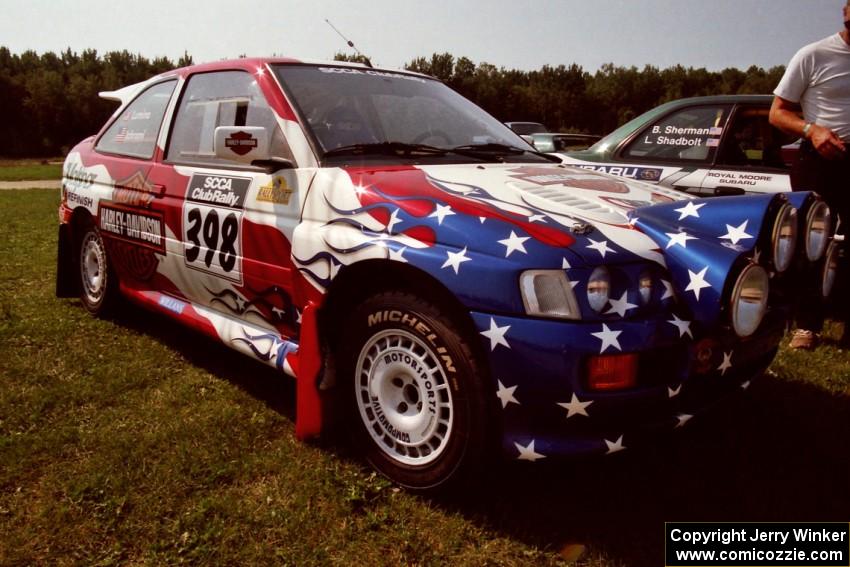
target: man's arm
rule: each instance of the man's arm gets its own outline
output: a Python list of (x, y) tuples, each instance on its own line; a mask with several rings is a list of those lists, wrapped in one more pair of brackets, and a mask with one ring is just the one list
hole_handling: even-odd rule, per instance
[(829, 159), (834, 159), (839, 157), (844, 153), (845, 146), (841, 139), (830, 129), (813, 123), (805, 135), (803, 131), (806, 123), (799, 115), (800, 109), (799, 105), (775, 95), (770, 111), (769, 120), (771, 124), (784, 132), (810, 140), (816, 150), (822, 156)]

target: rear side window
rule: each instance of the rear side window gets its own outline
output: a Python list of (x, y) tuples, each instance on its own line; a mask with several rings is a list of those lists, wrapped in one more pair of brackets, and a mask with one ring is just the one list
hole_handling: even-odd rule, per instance
[(711, 161), (717, 150), (730, 109), (730, 105), (712, 105), (709, 106), (690, 107), (671, 113), (652, 123), (637, 136), (626, 148), (622, 154), (626, 157), (648, 160), (695, 161)]
[(177, 81), (173, 80), (151, 86), (135, 99), (120, 115), (105, 132), (96, 145), (97, 150), (104, 152), (140, 158), (149, 159), (153, 157), (156, 142), (167, 106)]
[(292, 159), (292, 155), (278, 126), (274, 113), (268, 105), (252, 75), (242, 71), (226, 71), (197, 74), (191, 77), (185, 89), (177, 112), (168, 147), (166, 159), (172, 162), (198, 164), (211, 164), (234, 165), (234, 161), (216, 157), (214, 151), (215, 129), (220, 126), (258, 126), (266, 128), (269, 133), (271, 155)]
[(769, 107), (739, 107), (732, 120), (731, 126), (728, 126), (721, 150), (716, 163), (723, 166), (735, 167), (778, 168), (783, 169), (787, 168), (782, 155), (782, 146), (794, 141), (795, 136), (787, 136), (769, 124)]

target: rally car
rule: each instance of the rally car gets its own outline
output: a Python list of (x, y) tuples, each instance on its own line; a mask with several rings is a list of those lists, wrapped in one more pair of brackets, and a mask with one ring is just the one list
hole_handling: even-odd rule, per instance
[(418, 74), (339, 63), (312, 64), (289, 59), (242, 59), (177, 69), (103, 96), (121, 104), (98, 134), (80, 142), (65, 160), (60, 215), (57, 295), (78, 297), (92, 314), (106, 313), (122, 297), (172, 318), (297, 380), (296, 436), (307, 439), (341, 423), (352, 431), (369, 461), (393, 481), (419, 490), (461, 480), (499, 449), (507, 458), (534, 461), (566, 455), (620, 453), (656, 430), (681, 427), (710, 402), (748, 385), (772, 360), (787, 321), (787, 290), (801, 272), (821, 271), (825, 287), (832, 281), (829, 208), (813, 193), (693, 200), (673, 190), (560, 164), (528, 147), (514, 132), (435, 79)]
[(786, 192), (791, 190), (790, 170), (796, 151), (795, 140), (770, 125), (768, 119), (772, 95), (735, 95), (731, 96), (713, 96), (679, 99), (659, 106), (639, 116), (612, 132), (587, 150), (556, 153), (566, 163), (593, 170), (660, 184), (701, 196)]

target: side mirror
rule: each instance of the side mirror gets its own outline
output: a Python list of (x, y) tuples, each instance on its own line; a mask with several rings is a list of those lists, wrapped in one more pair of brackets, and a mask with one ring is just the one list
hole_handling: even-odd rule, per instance
[(214, 154), (219, 158), (249, 164), (257, 160), (270, 160), (269, 139), (268, 131), (265, 127), (248, 126), (232, 127), (216, 127), (214, 138)]

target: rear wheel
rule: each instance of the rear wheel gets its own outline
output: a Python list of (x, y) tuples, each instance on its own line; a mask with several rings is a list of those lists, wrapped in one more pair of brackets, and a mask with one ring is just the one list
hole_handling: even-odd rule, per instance
[(435, 488), (459, 480), (482, 461), (487, 448), (488, 419), (486, 391), (482, 367), (458, 326), (437, 307), (411, 294), (398, 292), (386, 292), (369, 297), (351, 315), (342, 356), (344, 376), (352, 377), (353, 384), (342, 387), (350, 388), (351, 416), (356, 423), (355, 438), (368, 460), (383, 474), (402, 485), (415, 489)]
[(95, 226), (90, 226), (85, 231), (80, 241), (79, 252), (80, 297), (85, 308), (93, 314), (100, 315), (107, 313), (115, 304), (117, 293), (117, 281), (109, 265), (106, 248), (99, 232)]

